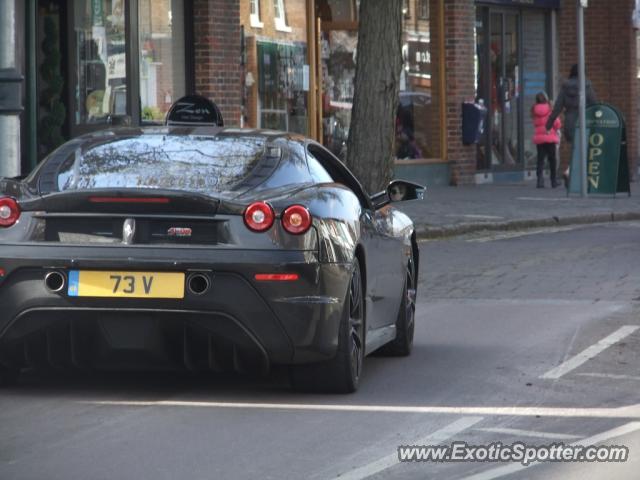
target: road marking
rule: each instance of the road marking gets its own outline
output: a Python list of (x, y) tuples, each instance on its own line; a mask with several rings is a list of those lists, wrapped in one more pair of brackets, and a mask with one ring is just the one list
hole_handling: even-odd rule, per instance
[(530, 201), (562, 201), (562, 202), (571, 200), (567, 197), (556, 197), (552, 198), (538, 197), (517, 197), (517, 200)]
[[(573, 446), (589, 446), (602, 443), (608, 440), (618, 437), (640, 430), (640, 422), (632, 422), (602, 433), (572, 443)], [(463, 478), (462, 480), (491, 480), (515, 473), (541, 464), (541, 462), (535, 462), (525, 466), (519, 463), (506, 465)]]
[(640, 376), (620, 375), (613, 374), (597, 373), (579, 373), (575, 375), (584, 376), (599, 378), (615, 379), (624, 380), (636, 380), (640, 381)]
[(162, 401), (81, 401), (77, 403), (104, 406), (139, 407), (175, 407), (198, 408), (219, 408), (306, 411), (344, 412), (419, 414), (444, 414), (486, 416), (518, 416), (529, 417), (533, 416), (548, 417), (590, 418), (617, 418), (640, 419), (640, 404), (623, 407), (607, 408), (567, 408), (545, 407), (458, 407), (424, 406), (361, 405), (262, 403), (236, 402), (215, 402), (166, 400)]
[[(416, 445), (439, 445), (463, 431), (471, 427), (481, 421), (484, 417), (465, 417), (450, 424), (441, 429), (434, 432), (414, 443)], [(388, 455), (366, 465), (344, 473), (337, 476), (336, 479), (343, 480), (360, 480), (365, 479), (396, 465), (400, 464), (397, 451)]]
[(506, 428), (476, 428), (475, 430), (516, 436), (521, 437), (526, 437), (550, 439), (566, 440), (577, 439), (581, 436), (564, 434), (542, 432), (525, 430)]
[(433, 304), (435, 303), (448, 305), (479, 306), (531, 306), (535, 307), (540, 306), (547, 306), (570, 307), (589, 308), (594, 311), (593, 318), (600, 318), (604, 315), (608, 315), (625, 310), (630, 311), (629, 302), (624, 302), (601, 300), (571, 300), (556, 298), (532, 299), (523, 299), (501, 298), (493, 299), (451, 298), (448, 297), (444, 298), (429, 298), (427, 303)]
[(616, 343), (630, 335), (640, 328), (639, 326), (623, 326), (613, 333), (566, 361), (542, 375), (540, 378), (545, 379), (557, 379), (571, 371), (593, 358), (606, 349)]

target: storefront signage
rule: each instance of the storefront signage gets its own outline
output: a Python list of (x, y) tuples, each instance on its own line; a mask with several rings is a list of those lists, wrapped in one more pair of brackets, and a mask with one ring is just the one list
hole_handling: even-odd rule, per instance
[(408, 41), (408, 49), (406, 61), (409, 68), (408, 73), (411, 75), (418, 75), (427, 77), (431, 75), (431, 64), (430, 43), (422, 41)]
[(477, 0), (477, 3), (487, 3), (503, 5), (516, 6), (528, 6), (546, 8), (560, 8), (560, 0)]
[(214, 103), (207, 98), (197, 95), (188, 95), (176, 101), (171, 107), (167, 115), (166, 125), (200, 125), (223, 126), (223, 119), (219, 109)]
[[(629, 175), (626, 140), (626, 131), (623, 118), (615, 108), (605, 104), (597, 104), (588, 108), (586, 116), (587, 136), (587, 171), (588, 193), (593, 194), (614, 194), (618, 192), (629, 192)], [(572, 160), (571, 172), (579, 172), (579, 149), (576, 141), (573, 146), (574, 152)], [(580, 193), (580, 177), (571, 174), (570, 193)], [(579, 138), (579, 130), (576, 129), (575, 139)]]

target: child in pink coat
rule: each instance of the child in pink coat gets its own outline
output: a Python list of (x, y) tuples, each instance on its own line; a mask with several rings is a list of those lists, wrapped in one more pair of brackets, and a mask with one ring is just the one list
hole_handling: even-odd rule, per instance
[(561, 127), (561, 123), (559, 119), (555, 120), (552, 130), (546, 130), (546, 124), (548, 119), (552, 112), (553, 107), (547, 95), (543, 92), (539, 92), (536, 96), (536, 102), (532, 108), (531, 114), (535, 128), (535, 132), (533, 137), (533, 141), (537, 148), (537, 188), (544, 188), (544, 180), (543, 176), (545, 157), (548, 158), (550, 170), (551, 186), (555, 189), (558, 185), (556, 178), (557, 163), (556, 156), (556, 147), (559, 142), (559, 135), (558, 131)]

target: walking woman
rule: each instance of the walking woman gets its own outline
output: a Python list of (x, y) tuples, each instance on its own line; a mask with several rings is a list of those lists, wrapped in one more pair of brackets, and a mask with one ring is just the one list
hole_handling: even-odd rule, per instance
[(558, 185), (556, 178), (557, 165), (556, 156), (556, 148), (559, 141), (559, 130), (561, 127), (560, 119), (556, 118), (552, 125), (552, 129), (547, 130), (548, 120), (552, 112), (552, 105), (546, 93), (540, 91), (536, 96), (536, 103), (533, 105), (531, 113), (535, 129), (533, 141), (537, 148), (537, 188), (544, 188), (544, 176), (543, 178), (545, 158), (548, 158), (550, 172), (551, 186), (555, 189)]
[[(578, 65), (576, 64), (571, 67), (569, 77), (563, 84), (560, 92), (557, 98), (552, 112), (546, 123), (546, 128), (549, 132), (559, 115), (564, 111), (565, 115), (564, 120), (564, 139), (571, 145), (573, 145), (575, 129), (577, 124), (579, 113), (579, 100), (580, 94), (578, 76)], [(597, 102), (595, 94), (590, 81), (586, 79), (586, 105), (587, 107)], [(566, 187), (568, 184), (568, 175), (569, 169), (563, 175)]]

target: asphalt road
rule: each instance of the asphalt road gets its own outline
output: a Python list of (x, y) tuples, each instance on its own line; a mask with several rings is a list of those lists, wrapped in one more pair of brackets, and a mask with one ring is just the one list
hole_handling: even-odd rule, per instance
[[(422, 261), (414, 355), (407, 359), (367, 358), (360, 392), (347, 396), (300, 395), (289, 391), (283, 371), (264, 379), (237, 377), (190, 377), (162, 374), (59, 375), (26, 374), (20, 385), (0, 391), (0, 479), (96, 480), (101, 479), (352, 479), (495, 478), (542, 479), (637, 478), (640, 467), (640, 231), (640, 223), (622, 223), (572, 228), (471, 236), (422, 244)], [(630, 460), (624, 464), (545, 463), (524, 468), (518, 463), (397, 463), (397, 446), (448, 443), (461, 440), (472, 445), (523, 442), (535, 446), (563, 442), (567, 444), (627, 445), (630, 449)]]

